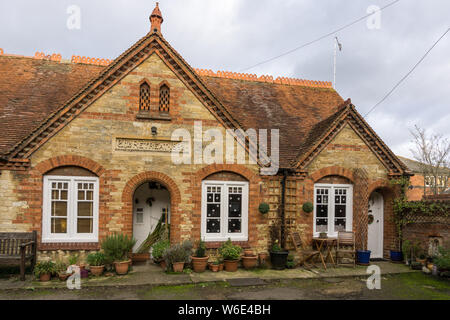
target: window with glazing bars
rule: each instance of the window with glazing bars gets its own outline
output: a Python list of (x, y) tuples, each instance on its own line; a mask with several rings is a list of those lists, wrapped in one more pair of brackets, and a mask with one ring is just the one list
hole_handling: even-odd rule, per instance
[(168, 86), (166, 85), (162, 85), (160, 88), (160, 94), (159, 111), (165, 112), (169, 112), (170, 106), (170, 90)]
[(150, 111), (150, 87), (147, 83), (143, 83), (140, 87), (140, 95), (139, 110), (142, 111)]

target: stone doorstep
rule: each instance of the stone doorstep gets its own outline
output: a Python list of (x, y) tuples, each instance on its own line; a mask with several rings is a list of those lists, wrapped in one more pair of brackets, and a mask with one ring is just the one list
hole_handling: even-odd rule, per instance
[[(322, 269), (313, 269), (316, 273), (305, 269), (287, 269), (282, 271), (267, 269), (258, 274), (244, 270), (239, 270), (236, 272), (228, 272), (224, 271), (216, 273), (206, 271), (203, 273), (195, 273), (176, 275), (169, 275), (163, 274), (164, 280), (159, 276), (157, 281), (148, 278), (144, 275), (141, 282), (136, 281), (136, 278), (141, 276), (147, 271), (132, 272), (123, 278), (111, 277), (98, 279), (92, 279), (86, 282), (82, 283), (82, 287), (125, 287), (148, 286), (160, 286), (183, 285), (210, 282), (223, 282), (232, 279), (240, 280), (244, 279), (253, 278), (259, 279), (267, 283), (278, 282), (284, 280), (295, 280), (316, 279), (339, 278), (366, 277), (370, 275), (366, 271), (360, 268), (345, 267), (340, 269), (329, 268), (325, 271)], [(42, 283), (35, 281), (24, 281), (26, 282), (15, 281), (5, 286), (0, 282), (0, 290), (28, 290), (51, 289), (62, 289), (66, 288), (65, 282), (59, 281), (53, 281)], [(397, 265), (391, 270), (381, 270), (381, 275), (420, 272), (422, 271), (412, 270), (402, 265)], [(157, 270), (150, 273), (160, 273), (163, 271)], [(383, 263), (389, 266), (390, 263)], [(174, 278), (179, 277), (180, 279)]]

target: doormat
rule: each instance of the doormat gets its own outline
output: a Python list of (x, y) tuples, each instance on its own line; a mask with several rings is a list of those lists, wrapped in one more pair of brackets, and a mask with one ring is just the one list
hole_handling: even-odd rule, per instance
[(263, 280), (259, 278), (237, 278), (233, 279), (226, 279), (226, 280), (232, 287), (249, 286), (261, 286), (266, 284), (267, 283)]

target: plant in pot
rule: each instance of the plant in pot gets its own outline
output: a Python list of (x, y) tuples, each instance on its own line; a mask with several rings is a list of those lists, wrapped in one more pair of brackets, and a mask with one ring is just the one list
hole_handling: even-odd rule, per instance
[(55, 272), (57, 273), (58, 277), (61, 281), (65, 281), (70, 275), (71, 274), (67, 273), (67, 269), (68, 265), (62, 261), (60, 260), (58, 260), (55, 264)]
[(116, 234), (110, 235), (104, 239), (101, 245), (105, 256), (106, 261), (114, 264), (114, 267), (117, 274), (122, 275), (127, 274), (131, 263), (131, 260), (129, 256), (132, 249), (137, 240), (130, 238), (126, 235), (120, 233)]
[(152, 246), (152, 255), (154, 263), (158, 264), (164, 269), (166, 269), (166, 263), (164, 259), (163, 258), (165, 252), (170, 246), (170, 242), (167, 240), (161, 240), (157, 242)]
[(87, 263), (89, 264), (90, 268), (91, 274), (95, 276), (99, 276), (103, 273), (105, 265), (105, 255), (101, 252), (96, 252), (94, 253), (90, 253), (87, 257)]
[(253, 254), (253, 250), (249, 249), (245, 249), (247, 250), (244, 250), (244, 255), (242, 258), (242, 262), (245, 269), (252, 269), (256, 267), (257, 265), (258, 260), (258, 256)]
[(205, 271), (207, 266), (209, 256), (206, 255), (206, 246), (204, 241), (200, 240), (198, 243), (194, 256), (191, 257), (194, 272), (196, 272), (200, 273)]
[(438, 250), (439, 250), (439, 254), (434, 258), (434, 264), (436, 267), (440, 275), (448, 275), (450, 270), (450, 250), (448, 249), (444, 249), (443, 247), (439, 247)]
[(272, 246), (270, 253), (272, 267), (277, 270), (283, 270), (286, 268), (287, 258), (289, 253), (280, 247), (278, 239), (277, 238)]
[(167, 264), (168, 269), (172, 269), (175, 272), (183, 272), (184, 266), (185, 263), (188, 258), (188, 253), (185, 249), (182, 244), (175, 244), (177, 245), (170, 246), (164, 253), (163, 257)]
[(241, 247), (237, 245), (233, 245), (230, 238), (225, 242), (224, 242), (220, 248), (219, 249), (219, 254), (223, 257), (225, 270), (229, 272), (233, 272), (237, 271), (240, 256), (242, 251)]
[(404, 240), (402, 244), (402, 252), (405, 262), (406, 265), (410, 265), (412, 261), (412, 245), (410, 241), (408, 240)]
[(51, 277), (51, 276), (55, 271), (56, 273), (56, 264), (51, 261), (44, 261), (42, 262), (38, 262), (35, 267), (34, 270), (34, 275), (42, 282), (50, 281)]
[(216, 260), (212, 262), (210, 266), (210, 270), (213, 272), (218, 272), (219, 270), (220, 263), (219, 260)]

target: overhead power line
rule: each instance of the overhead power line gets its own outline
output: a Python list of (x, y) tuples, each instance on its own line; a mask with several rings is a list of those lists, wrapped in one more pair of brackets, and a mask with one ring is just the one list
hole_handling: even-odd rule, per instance
[(319, 41), (330, 36), (334, 35), (339, 32), (377, 13), (395, 4), (401, 0), (396, 0), (382, 7), (378, 10), (364, 16), (354, 21), (339, 28), (319, 37), (314, 40), (310, 41), (292, 49), (281, 54), (263, 61), (246, 68), (239, 70), (239, 72), (243, 72), (261, 65), (275, 60), (292, 53)]
[(450, 28), (448, 28), (439, 38), (428, 50), (422, 57), (406, 75), (402, 78), (400, 80), (385, 96), (368, 111), (364, 116), (365, 119), (375, 108), (376, 108), (390, 96), (403, 81), (407, 79), (407, 78), (420, 64), (433, 49), (440, 41), (450, 30)]

